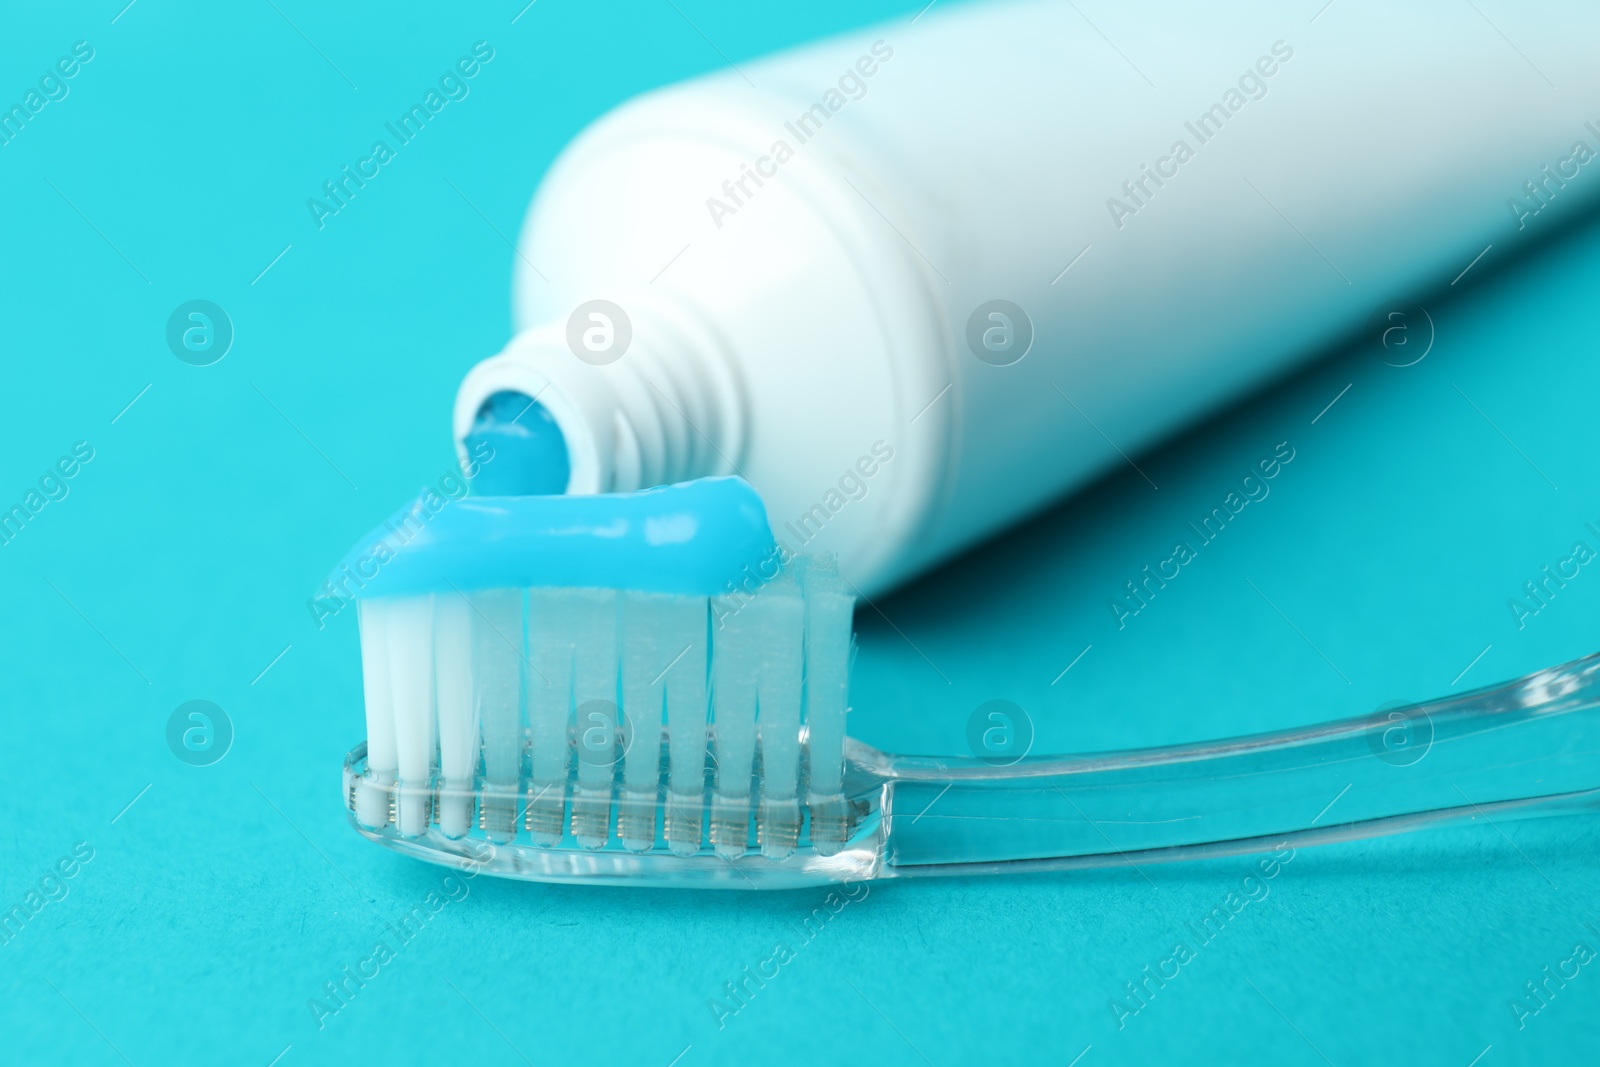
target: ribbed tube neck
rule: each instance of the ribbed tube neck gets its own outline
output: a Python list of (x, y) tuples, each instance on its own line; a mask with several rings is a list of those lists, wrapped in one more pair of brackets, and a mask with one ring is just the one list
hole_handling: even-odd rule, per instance
[(569, 469), (566, 492), (576, 494), (628, 491), (734, 471), (743, 445), (742, 393), (716, 343), (687, 316), (646, 298), (616, 302), (587, 301), (565, 320), (552, 320), (517, 335), (501, 353), (478, 364), (465, 378), (458, 393), (454, 417), (455, 440), (467, 460), (466, 440), (487, 404), (505, 405), (504, 393), (523, 394), (556, 424), (565, 442)]

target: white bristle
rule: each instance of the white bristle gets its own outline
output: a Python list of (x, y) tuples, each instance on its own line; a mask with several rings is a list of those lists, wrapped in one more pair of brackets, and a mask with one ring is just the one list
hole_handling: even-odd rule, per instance
[(524, 658), (522, 591), (501, 589), (468, 593), (472, 608), (471, 631), (476, 713), (480, 724), (484, 781), (481, 803), (483, 829), (491, 843), (506, 844), (515, 838), (522, 745), (521, 717)]
[[(705, 725), (707, 717), (706, 656), (707, 599), (636, 592), (621, 595), (620, 643), (623, 703), (629, 746), (624, 759), (624, 786), (618, 806), (618, 835), (631, 851), (647, 851), (655, 842), (662, 730), (665, 722), (679, 722), (679, 729), (671, 731), (669, 796), (676, 789), (679, 809), (700, 809), (704, 783)], [(698, 817), (690, 831), (679, 818), (672, 824), (682, 849), (692, 854), (701, 845)]]
[(472, 667), (472, 607), (464, 594), (454, 592), (437, 594), (434, 619), (436, 703), (438, 719), (440, 787), (439, 827), (444, 836), (455, 840), (465, 836), (471, 825), (473, 808), (472, 781), (478, 759), (478, 726)]
[(611, 590), (580, 590), (567, 623), (574, 645), (573, 700), (578, 780), (572, 801), (571, 829), (580, 846), (592, 849), (604, 847), (609, 841), (612, 787), (618, 756), (618, 729), (620, 714), (618, 688), (619, 668), (617, 646), (618, 594)]
[(665, 710), (668, 738), (668, 785), (663, 818), (668, 848), (678, 855), (693, 855), (702, 847), (709, 708), (708, 670), (711, 653), (706, 638), (709, 601), (704, 598), (681, 598), (671, 611), (671, 619), (662, 632), (673, 634), (670, 644), (682, 643), (683, 659), (671, 666), (662, 679), (666, 696)]
[(848, 706), (848, 682), (852, 644), (853, 599), (831, 559), (813, 559), (805, 569), (802, 581), (806, 607), (805, 642), (805, 715), (808, 726), (809, 784), (807, 805), (810, 810), (812, 847), (822, 855), (832, 855), (841, 849), (848, 834), (848, 822), (842, 790), (843, 754)]
[[(795, 853), (807, 811), (814, 850), (828, 856), (841, 850), (851, 833), (842, 777), (853, 599), (831, 560), (795, 562), (766, 584), (716, 598), (573, 588), (497, 589), (361, 602), (360, 623), (368, 727), (367, 772), (352, 798), (360, 825), (413, 838), (428, 833), (435, 818), (443, 838), (462, 839), (477, 825), (491, 843), (513, 844), (524, 827), (535, 846), (555, 848), (570, 840), (589, 850), (621, 846), (642, 854), (662, 846), (685, 858), (700, 853), (706, 838), (723, 859), (738, 861), (748, 853), (753, 820), (762, 856), (780, 862)], [(715, 759), (707, 798), (707, 745)], [(809, 762), (809, 789), (801, 796), (802, 770)], [(803, 753), (802, 723), (810, 733)]]
[(398, 773), (397, 825), (402, 836), (413, 837), (425, 832), (431, 820), (431, 782), (435, 745), (433, 622), (433, 595), (394, 599), (381, 628), (387, 652), (393, 706)]
[(769, 635), (760, 649), (760, 675), (758, 685), (758, 725), (762, 757), (762, 798), (758, 821), (763, 855), (771, 859), (783, 859), (794, 851), (801, 827), (797, 793), (800, 758), (799, 732), (801, 717), (805, 612), (800, 583), (792, 572), (785, 572), (762, 589), (758, 596), (772, 616), (767, 628)]
[(527, 807), (527, 825), (535, 843), (550, 846), (558, 844), (565, 830), (565, 796), (567, 779), (569, 727), (576, 648), (572, 620), (587, 591), (556, 588), (542, 588), (529, 590), (527, 623), (529, 663), (533, 673), (529, 676), (527, 698), (531, 769)]
[[(773, 689), (783, 684), (784, 674), (796, 696), (800, 679), (799, 660), (804, 618), (796, 584), (785, 575), (748, 596), (721, 598), (713, 602), (712, 712), (715, 736), (716, 770), (711, 812), (711, 839), (719, 854), (731, 859), (743, 855), (748, 847), (751, 785), (757, 734), (757, 717), (767, 675), (771, 672)], [(798, 706), (794, 726), (798, 730)]]
[(367, 759), (368, 775), (357, 790), (355, 814), (361, 825), (371, 829), (382, 828), (388, 821), (391, 788), (398, 769), (394, 728), (394, 712), (384, 627), (391, 600), (359, 600), (358, 610), (367, 734)]

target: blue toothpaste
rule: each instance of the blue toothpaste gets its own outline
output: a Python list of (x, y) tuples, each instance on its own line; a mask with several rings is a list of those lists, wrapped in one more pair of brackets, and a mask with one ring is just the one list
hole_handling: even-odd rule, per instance
[(576, 496), (479, 496), (439, 504), (432, 512), (419, 500), (361, 539), (335, 570), (336, 580), (358, 575), (360, 597), (397, 597), (454, 589), (464, 591), (494, 588), (569, 587), (623, 589), (692, 596), (715, 596), (775, 555), (776, 548), (761, 497), (740, 477), (716, 477), (629, 493)]

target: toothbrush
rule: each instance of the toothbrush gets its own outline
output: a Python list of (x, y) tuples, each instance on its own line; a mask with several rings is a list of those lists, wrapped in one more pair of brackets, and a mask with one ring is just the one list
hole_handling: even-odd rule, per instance
[(1383, 835), (1435, 825), (1600, 809), (1600, 653), (1498, 686), (1362, 718), (1249, 737), (1080, 757), (960, 758), (889, 755), (845, 736), (853, 593), (830, 559), (776, 553), (760, 498), (739, 478), (715, 478), (640, 492), (580, 497), (469, 498), (449, 505), (393, 554), (363, 590), (359, 618), (369, 738), (345, 758), (344, 793), (352, 822), (367, 839), (427, 861), (529, 880), (749, 889), (885, 878), (1057, 871), (1236, 855)]

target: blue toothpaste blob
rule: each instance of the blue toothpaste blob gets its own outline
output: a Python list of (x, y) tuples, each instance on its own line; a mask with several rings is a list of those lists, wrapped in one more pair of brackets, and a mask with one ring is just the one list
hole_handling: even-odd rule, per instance
[(358, 597), (386, 597), (493, 588), (562, 587), (627, 589), (691, 596), (714, 596), (776, 552), (763, 501), (742, 477), (715, 477), (629, 493), (592, 495), (470, 497), (452, 502), (428, 492), (362, 539), (345, 557), (330, 580), (335, 588), (355, 586)]
[(480, 496), (512, 496), (558, 494), (566, 491), (570, 477), (570, 459), (563, 435), (547, 409), (523, 393), (511, 391), (493, 393), (482, 405), (464, 442), (470, 455), (480, 455), (479, 445), (485, 443), (492, 447), (492, 459), (482, 464), (471, 482), (473, 494)]

